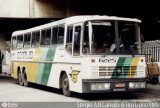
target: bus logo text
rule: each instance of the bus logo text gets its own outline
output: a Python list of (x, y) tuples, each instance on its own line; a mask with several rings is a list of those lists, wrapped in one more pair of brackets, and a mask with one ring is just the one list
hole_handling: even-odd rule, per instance
[(116, 63), (117, 60), (115, 58), (111, 58), (101, 57), (99, 60), (100, 63)]

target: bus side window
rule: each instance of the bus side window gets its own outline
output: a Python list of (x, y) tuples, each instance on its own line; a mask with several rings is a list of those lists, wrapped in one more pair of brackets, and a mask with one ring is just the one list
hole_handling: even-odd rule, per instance
[(17, 37), (13, 37), (12, 40), (12, 49), (15, 49), (16, 47), (17, 41)]
[(58, 28), (58, 43), (63, 43), (64, 41), (64, 25), (60, 25)]
[(23, 46), (23, 35), (19, 35), (18, 37), (17, 35), (17, 48), (22, 48)]
[(57, 44), (58, 40), (57, 36), (59, 35), (57, 35), (58, 31), (58, 27), (53, 27), (52, 30), (52, 44)]
[(32, 33), (27, 33), (29, 34), (24, 34), (24, 48), (29, 48), (30, 46), (31, 34)]
[(40, 35), (40, 31), (36, 31), (38, 32), (33, 32), (32, 35), (32, 39), (31, 46), (34, 47), (38, 47), (39, 45)]
[(74, 51), (73, 55), (75, 56), (79, 56), (80, 54), (80, 44), (81, 30), (81, 26), (79, 25), (77, 26), (75, 26), (74, 30), (75, 28), (74, 33)]
[(67, 27), (67, 31), (66, 44), (66, 50), (70, 53), (72, 53), (72, 38), (73, 30), (73, 26), (69, 26)]
[(51, 35), (51, 29), (46, 29), (48, 30), (42, 30), (41, 39), (41, 45), (50, 45)]

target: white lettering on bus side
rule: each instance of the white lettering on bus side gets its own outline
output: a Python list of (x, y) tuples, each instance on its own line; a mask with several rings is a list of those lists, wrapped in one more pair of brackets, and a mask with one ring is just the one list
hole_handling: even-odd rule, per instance
[(17, 59), (33, 59), (33, 51), (20, 51), (18, 52), (17, 53)]

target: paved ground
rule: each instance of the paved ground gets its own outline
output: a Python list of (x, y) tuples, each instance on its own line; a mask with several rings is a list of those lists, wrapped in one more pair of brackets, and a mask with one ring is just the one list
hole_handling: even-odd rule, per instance
[(29, 87), (27, 87), (19, 86), (15, 80), (9, 77), (0, 76), (0, 102), (73, 102), (96, 101), (124, 101), (128, 100), (133, 101), (144, 101), (155, 100), (160, 99), (160, 85), (149, 85), (148, 84), (147, 89), (145, 92), (127, 93), (114, 93), (96, 94), (82, 94), (84, 95), (79, 94), (75, 94), (74, 97), (66, 97), (63, 95), (62, 95), (61, 91), (56, 89), (43, 86), (39, 85), (33, 84)]

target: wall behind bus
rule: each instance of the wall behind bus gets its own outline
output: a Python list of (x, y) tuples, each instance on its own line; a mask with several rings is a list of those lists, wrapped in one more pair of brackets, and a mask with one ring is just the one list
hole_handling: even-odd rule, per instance
[(29, 0), (0, 0), (0, 11), (1, 9), (0, 13), (0, 17), (17, 17), (15, 18), (23, 17), (21, 18), (29, 17), (29, 7), (28, 9), (29, 5)]
[(42, 0), (0, 0), (0, 18), (62, 18), (66, 17), (66, 10), (67, 4), (66, 6), (67, 0), (54, 0), (48, 1)]
[(66, 17), (66, 6), (67, 8), (66, 4), (66, 1), (65, 0), (61, 0), (45, 1), (45, 0), (43, 1), (39, 0), (41, 1), (37, 0), (32, 0), (32, 3), (30, 0), (30, 17), (39, 18), (62, 18)]

